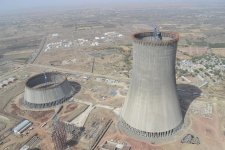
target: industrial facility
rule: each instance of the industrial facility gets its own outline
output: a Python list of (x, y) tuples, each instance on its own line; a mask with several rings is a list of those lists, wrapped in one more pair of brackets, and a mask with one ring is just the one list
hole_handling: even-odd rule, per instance
[(32, 125), (32, 122), (28, 120), (24, 120), (18, 124), (14, 129), (13, 127), (13, 132), (16, 134), (21, 134), (22, 133), (28, 128)]
[(66, 149), (67, 135), (66, 131), (65, 124), (59, 120), (58, 116), (54, 117), (53, 121), (53, 125), (52, 140), (53, 141), (55, 150), (62, 150)]
[(72, 86), (64, 75), (56, 72), (48, 72), (40, 74), (39, 74), (32, 77), (28, 79), (26, 83), (24, 97), (24, 104), (30, 108), (45, 108), (61, 104), (73, 96), (75, 92), (75, 88)]
[(156, 142), (171, 136), (175, 134), (182, 126), (183, 122), (183, 119), (180, 106), (177, 95), (176, 88), (175, 71), (175, 67), (177, 44), (179, 38), (178, 34), (169, 32), (159, 32), (156, 28), (154, 32), (150, 32), (138, 33), (133, 35), (133, 66), (132, 79), (128, 94), (122, 109), (121, 114), (121, 120), (119, 124), (121, 129), (121, 130), (134, 137), (141, 140), (145, 140), (153, 142)]

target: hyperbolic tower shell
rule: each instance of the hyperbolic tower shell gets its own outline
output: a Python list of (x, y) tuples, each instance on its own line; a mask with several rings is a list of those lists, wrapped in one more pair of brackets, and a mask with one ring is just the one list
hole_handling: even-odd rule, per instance
[(75, 92), (75, 88), (69, 83), (66, 77), (62, 74), (55, 72), (45, 72), (47, 73), (38, 74), (28, 79), (25, 86), (24, 101), (25, 105), (26, 105), (31, 108), (45, 108), (57, 105), (62, 103), (72, 97)]
[(121, 122), (120, 120), (121, 129), (126, 132), (126, 133), (139, 139), (154, 141), (173, 135), (179, 129), (180, 129), (183, 123), (183, 119), (176, 91), (175, 67), (177, 43), (180, 37), (176, 33), (164, 32), (161, 33), (163, 40), (156, 40), (154, 37), (154, 32), (146, 32), (144, 33), (138, 33), (133, 35), (133, 64), (132, 79), (128, 94), (122, 109), (121, 114)]

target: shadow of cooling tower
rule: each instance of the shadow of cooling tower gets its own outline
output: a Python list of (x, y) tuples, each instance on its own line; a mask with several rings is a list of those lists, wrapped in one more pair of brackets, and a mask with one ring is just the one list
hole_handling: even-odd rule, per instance
[(195, 99), (201, 95), (202, 91), (197, 87), (193, 85), (185, 84), (178, 84), (177, 87), (177, 92), (181, 107), (183, 118), (184, 118), (188, 109), (190, 105)]
[(72, 138), (67, 141), (67, 145), (71, 147), (78, 144), (82, 136), (85, 131), (85, 128), (83, 127), (75, 127), (73, 131), (71, 131), (72, 137)]
[(74, 95), (80, 92), (81, 88), (81, 85), (77, 82), (73, 81), (69, 81), (69, 82), (75, 90), (73, 94)]

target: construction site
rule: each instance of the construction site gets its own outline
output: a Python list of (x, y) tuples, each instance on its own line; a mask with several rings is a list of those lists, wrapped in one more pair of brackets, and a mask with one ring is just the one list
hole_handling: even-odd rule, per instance
[[(205, 133), (208, 136), (221, 136), (220, 142), (224, 138), (222, 134), (222, 128), (220, 129), (221, 133), (212, 131), (212, 127), (215, 123), (219, 123), (222, 119), (215, 116), (215, 113), (222, 113), (221, 106), (212, 101), (206, 101), (204, 98), (212, 96), (209, 89), (205, 88), (200, 89), (197, 87), (183, 83), (177, 83), (177, 87), (174, 86), (174, 80), (171, 80), (171, 89), (177, 97), (176, 103), (181, 107), (176, 109), (180, 112), (178, 121), (172, 129), (167, 131), (170, 127), (159, 130), (150, 126), (156, 126), (149, 124), (150, 133), (141, 129), (133, 129), (132, 125), (133, 121), (125, 123), (127, 116), (122, 116), (128, 106), (124, 105), (124, 100), (128, 98), (128, 101), (137, 101), (134, 99), (129, 99), (129, 84), (132, 84), (137, 78), (132, 82), (127, 78), (95, 74), (91, 72), (87, 73), (68, 69), (42, 65), (34, 63), (19, 68), (12, 74), (15, 79), (10, 85), (3, 88), (1, 97), (6, 100), (2, 106), (3, 111), (0, 119), (1, 138), (1, 148), (5, 150), (18, 149), (23, 150), (35, 148), (49, 150), (76, 149), (106, 150), (119, 149), (123, 150), (140, 149), (173, 149), (178, 146), (187, 148), (194, 147), (203, 148), (212, 146), (219, 146), (215, 137), (214, 144), (201, 143), (206, 140)], [(5, 94), (2, 93), (7, 93), (11, 95), (8, 99), (4, 98)], [(144, 106), (140, 106), (140, 116), (143, 112)], [(223, 102), (219, 98), (214, 100), (222, 104)], [(153, 50), (152, 46), (159, 45), (155, 43), (148, 48)], [(137, 113), (138, 110), (136, 106), (132, 109)], [(161, 76), (166, 79), (166, 71)], [(150, 39), (153, 43), (161, 41)], [(223, 97), (223, 91), (217, 93)], [(173, 116), (173, 112), (170, 117), (165, 117), (169, 120)], [(171, 93), (167, 93), (167, 100)], [(147, 121), (154, 122), (158, 126), (157, 121)], [(137, 89), (130, 93), (135, 93), (137, 90)], [(176, 38), (176, 34), (171, 36)], [(143, 122), (144, 126), (148, 122)], [(201, 129), (197, 127), (201, 124)], [(143, 34), (145, 37), (149, 34)], [(142, 87), (146, 89), (151, 87)], [(174, 108), (175, 104), (170, 106)], [(140, 92), (145, 90), (139, 90)]]
[[(158, 18), (158, 9), (148, 10), (128, 10), (124, 11), (114, 10), (107, 11), (85, 10), (64, 13), (60, 18), (57, 14), (50, 14), (45, 17), (31, 14), (30, 19), (22, 21), (21, 26), (4, 31), (5, 35), (24, 33), (27, 37), (7, 38), (0, 42), (0, 50), (4, 50), (5, 54), (0, 53), (0, 150), (7, 150), (225, 150), (225, 100), (224, 73), (225, 59), (221, 49), (209, 47), (219, 44), (210, 42), (206, 45), (204, 39), (212, 27), (206, 24), (196, 29), (192, 19), (188, 20), (186, 16), (198, 18), (198, 13), (190, 9), (191, 14), (180, 11), (182, 21), (174, 23), (171, 19), (176, 20), (174, 16), (177, 12), (173, 8), (172, 15), (161, 10), (163, 22), (159, 26), (149, 26), (150, 19), (144, 14), (148, 13), (154, 17)], [(13, 51), (17, 45), (21, 51)], [(206, 8), (201, 10), (207, 15)], [(13, 16), (8, 19), (17, 21)], [(218, 14), (215, 10), (213, 19)], [(201, 16), (207, 20), (211, 17)], [(213, 33), (211, 38), (216, 41)], [(220, 32), (222, 27), (217, 27)], [(200, 30), (205, 33), (199, 34)], [(11, 42), (16, 44), (11, 46)]]

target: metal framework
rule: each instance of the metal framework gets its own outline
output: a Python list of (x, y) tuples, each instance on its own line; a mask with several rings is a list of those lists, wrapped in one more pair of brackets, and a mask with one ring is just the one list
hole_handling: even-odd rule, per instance
[(55, 150), (62, 150), (66, 149), (67, 135), (65, 125), (64, 123), (60, 121), (58, 117), (56, 116), (53, 121), (53, 125), (52, 140), (54, 144)]

